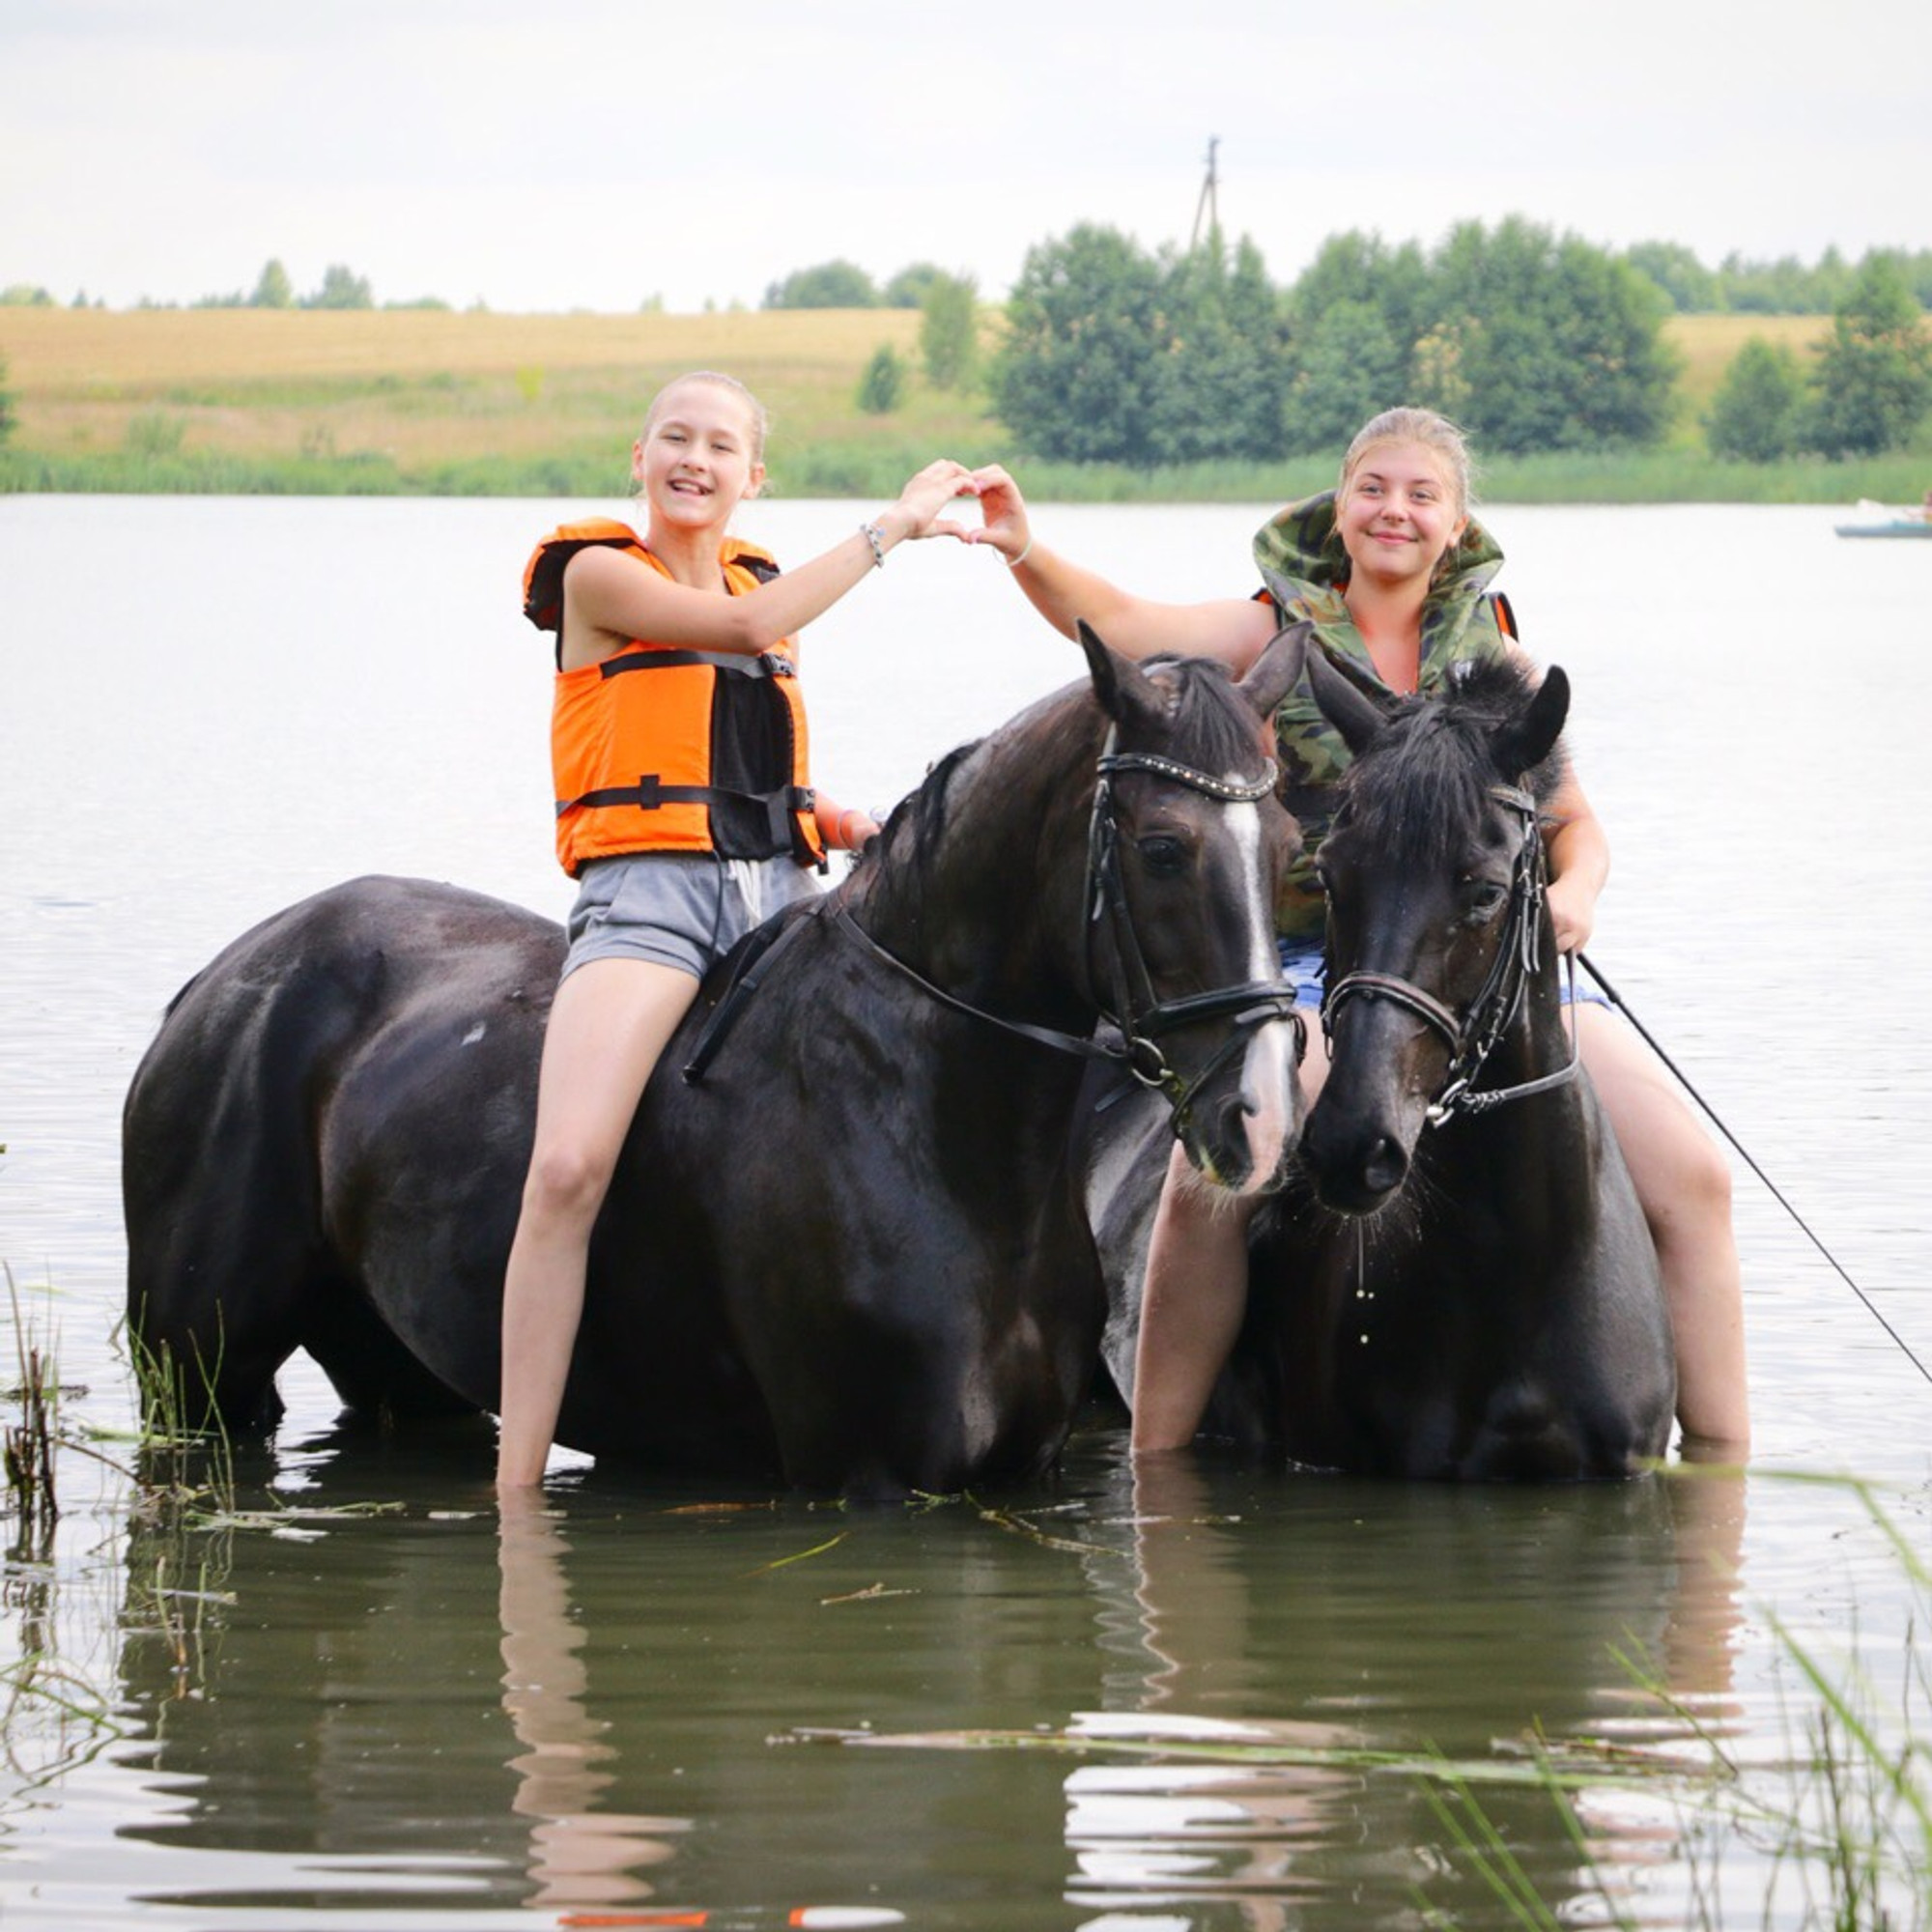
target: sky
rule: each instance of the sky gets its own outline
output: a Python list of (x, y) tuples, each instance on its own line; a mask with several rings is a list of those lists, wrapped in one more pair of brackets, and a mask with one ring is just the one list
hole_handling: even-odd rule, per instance
[(1290, 284), (1328, 236), (1352, 229), (1433, 246), (1457, 223), (1517, 215), (1613, 249), (1651, 239), (1683, 243), (1706, 263), (1932, 246), (1932, 9), (1916, 0), (1750, 9), (1727, 0), (1040, 0), (1007, 6), (849, 0), (0, 0), (0, 279), (122, 306), (249, 291), (271, 257), (304, 295), (337, 263), (368, 280), (378, 302), (432, 298), (510, 312), (753, 306), (790, 270), (842, 257), (880, 279), (928, 261), (1003, 298), (1034, 246), (1087, 221), (1121, 228), (1148, 247), (1187, 242), (1201, 209), (1210, 139), (1218, 143), (1215, 203), (1226, 235), (1252, 237), (1276, 282)]

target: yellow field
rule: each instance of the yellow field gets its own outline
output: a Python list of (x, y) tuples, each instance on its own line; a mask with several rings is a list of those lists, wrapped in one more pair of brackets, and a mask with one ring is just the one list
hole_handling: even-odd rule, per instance
[[(822, 441), (947, 443), (987, 431), (983, 416), (964, 399), (930, 394), (916, 381), (904, 406), (888, 419), (862, 415), (853, 397), (867, 357), (889, 342), (916, 368), (919, 315), (911, 310), (787, 310), (692, 315), (508, 315), (425, 311), (93, 310), (0, 308), (0, 347), (19, 421), (18, 446), (59, 454), (121, 449), (143, 422), (161, 422), (189, 448), (255, 457), (382, 452), (407, 469), (432, 462), (605, 451), (619, 465), (650, 394), (673, 373), (698, 365), (730, 369), (768, 403), (782, 449)], [(1695, 425), (1740, 346), (1755, 335), (1807, 355), (1829, 327), (1818, 317), (1673, 317), (1664, 332), (1686, 360), (1680, 424)]]
[(1753, 337), (1788, 349), (1804, 364), (1831, 328), (1830, 318), (1813, 316), (1694, 315), (1670, 317), (1663, 333), (1685, 361), (1678, 387), (1686, 403), (1685, 418), (1692, 423), (1706, 412), (1733, 357)]
[(424, 459), (538, 453), (600, 442), (622, 454), (653, 391), (673, 373), (700, 365), (728, 368), (765, 400), (786, 439), (864, 435), (852, 396), (868, 356), (886, 343), (917, 364), (917, 311), (780, 311), (701, 316), (506, 315), (425, 311), (87, 310), (0, 308), (0, 356), (7, 360), (24, 446), (62, 451), (119, 448), (134, 419), (163, 412), (183, 421), (186, 446), (254, 455), (381, 450), (407, 466)]

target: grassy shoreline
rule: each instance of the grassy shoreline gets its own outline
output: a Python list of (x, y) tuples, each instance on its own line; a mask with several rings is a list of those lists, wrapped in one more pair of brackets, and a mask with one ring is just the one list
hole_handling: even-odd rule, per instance
[[(866, 416), (852, 400), (866, 360), (887, 343), (917, 368), (919, 316), (910, 310), (773, 311), (704, 316), (507, 316), (422, 311), (83, 310), (0, 308), (0, 347), (18, 427), (0, 456), (0, 492), (471, 496), (597, 498), (624, 495), (629, 442), (647, 398), (668, 376), (696, 365), (729, 367), (765, 399), (773, 414), (772, 491), (789, 497), (875, 497), (895, 493), (906, 475), (942, 449), (970, 464), (1010, 460), (1039, 501), (1283, 501), (1331, 481), (1332, 458), (1146, 469), (1023, 461), (980, 398), (935, 391), (919, 379), (892, 415)], [(1767, 466), (1718, 463), (1705, 452), (1697, 424), (1735, 352), (1755, 335), (1807, 354), (1827, 327), (1820, 317), (1675, 317), (1666, 330), (1683, 362), (1677, 431), (1660, 450), (1495, 460), (1483, 466), (1482, 494), (1492, 501), (1568, 503), (1918, 501), (1932, 479), (1932, 432), (1903, 455), (1842, 465), (1809, 457)]]

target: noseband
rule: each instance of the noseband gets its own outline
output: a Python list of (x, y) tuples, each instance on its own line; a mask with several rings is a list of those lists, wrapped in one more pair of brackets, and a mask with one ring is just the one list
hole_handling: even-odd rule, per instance
[(1470, 1091), (1485, 1062), (1519, 1016), (1529, 983), (1538, 969), (1541, 915), (1548, 885), (1546, 857), (1535, 798), (1521, 786), (1490, 786), (1490, 795), (1519, 814), (1521, 832), (1513, 867), (1510, 906), (1504, 930), (1483, 984), (1469, 1006), (1460, 1015), (1423, 988), (1400, 977), (1370, 972), (1350, 973), (1324, 991), (1321, 1012), (1324, 1038), (1331, 1039), (1335, 1014), (1350, 998), (1381, 998), (1414, 1014), (1445, 1040), (1451, 1056), (1443, 1083), (1425, 1114), (1429, 1125), (1441, 1124), (1459, 1111), (1474, 1114), (1563, 1085), (1574, 1077), (1578, 1063), (1573, 1008), (1571, 1059), (1557, 1071), (1508, 1088)]
[[(1234, 1057), (1245, 1052), (1249, 1035), (1282, 1017), (1293, 1024), (1297, 1065), (1305, 1052), (1306, 1033), (1292, 991), (1278, 980), (1252, 981), (1167, 1002), (1158, 997), (1128, 905), (1120, 862), (1120, 837), (1112, 781), (1118, 773), (1140, 772), (1186, 787), (1213, 801), (1230, 804), (1256, 804), (1275, 790), (1279, 768), (1271, 757), (1256, 781), (1226, 781), (1156, 753), (1116, 751), (1117, 731), (1112, 728), (1097, 763), (1097, 781), (1090, 823), (1087, 895), (1089, 925), (1106, 928), (1110, 941), (1112, 996), (1102, 1009), (1122, 1035), (1119, 1056), (1137, 1082), (1167, 1096), (1177, 1132), (1188, 1122), (1199, 1090)], [(1190, 1082), (1170, 1065), (1159, 1043), (1163, 1035), (1227, 1014), (1235, 1016), (1231, 1034)]]

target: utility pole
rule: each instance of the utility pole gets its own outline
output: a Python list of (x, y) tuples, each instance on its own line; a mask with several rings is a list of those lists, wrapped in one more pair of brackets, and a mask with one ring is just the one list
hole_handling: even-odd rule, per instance
[(1199, 245), (1203, 230), (1203, 215), (1207, 214), (1208, 233), (1215, 233), (1219, 228), (1217, 189), (1218, 184), (1217, 162), (1218, 137), (1210, 137), (1208, 148), (1206, 176), (1198, 201), (1189, 249), (1191, 255)]

